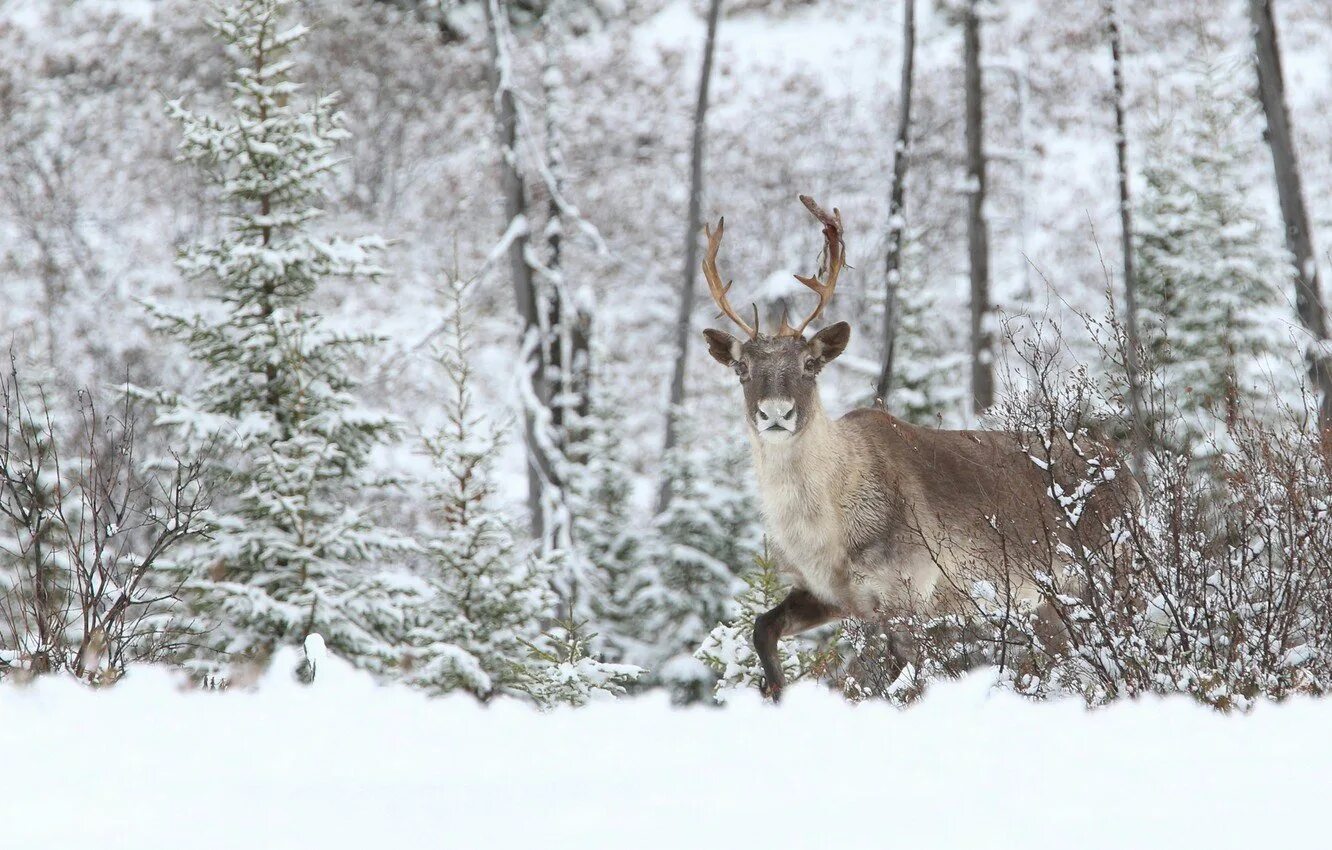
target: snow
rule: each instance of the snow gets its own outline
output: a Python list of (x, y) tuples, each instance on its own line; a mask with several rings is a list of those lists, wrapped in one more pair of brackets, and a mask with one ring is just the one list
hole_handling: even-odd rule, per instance
[[(896, 44), (899, 26), (897, 13), (885, 14), (889, 7), (865, 6), (852, 13), (813, 5), (776, 18), (764, 14), (728, 13), (717, 31), (720, 73), (737, 80), (756, 79), (779, 72), (807, 74), (815, 78), (831, 97), (843, 97), (884, 85), (897, 86), (897, 62), (884, 60), (883, 43)], [(641, 24), (634, 33), (634, 50), (638, 56), (650, 56), (662, 51), (701, 52), (707, 26), (698, 5), (682, 0), (674, 0)], [(835, 45), (835, 49), (811, 51), (811, 45)]]
[(779, 708), (761, 703), (751, 690), (734, 695), (725, 708), (672, 709), (663, 693), (544, 714), (519, 701), (501, 700), (486, 707), (462, 695), (434, 700), (407, 689), (378, 687), (362, 676), (326, 661), (313, 688), (299, 685), (289, 674), (297, 653), (288, 649), (255, 692), (184, 693), (166, 671), (137, 667), (125, 682), (99, 693), (58, 678), (0, 690), (0, 725), (9, 730), (0, 814), (7, 847), (74, 847), (94, 839), (100, 848), (296, 848), (432, 847), (655, 848), (742, 846), (1056, 848), (1311, 846), (1327, 827), (1318, 825), (1332, 750), (1332, 705), (1302, 698), (1240, 716), (1223, 716), (1183, 699), (1124, 702), (1090, 713), (1074, 702), (1038, 704), (992, 689), (983, 675), (935, 687), (917, 707), (905, 711), (877, 703), (854, 706), (815, 686), (795, 686)]

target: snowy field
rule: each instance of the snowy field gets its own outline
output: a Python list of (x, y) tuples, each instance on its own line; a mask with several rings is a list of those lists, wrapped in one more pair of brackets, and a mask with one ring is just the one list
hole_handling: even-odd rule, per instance
[(1038, 705), (990, 689), (983, 676), (935, 688), (922, 705), (906, 712), (878, 704), (853, 707), (827, 691), (795, 688), (779, 709), (746, 694), (724, 708), (671, 709), (661, 694), (543, 715), (516, 701), (482, 707), (466, 697), (431, 700), (406, 689), (382, 688), (341, 669), (308, 688), (274, 675), (253, 693), (183, 694), (169, 673), (140, 669), (118, 687), (96, 694), (68, 681), (46, 679), (29, 688), (0, 688), (0, 723), (7, 735), (0, 792), (0, 846), (7, 848), (362, 848), (827, 847), (1052, 848), (1315, 847), (1324, 840), (1327, 783), (1332, 766), (1332, 703), (1304, 700), (1261, 706), (1248, 716), (1222, 716), (1182, 699), (1123, 703), (1090, 714), (1073, 702)]

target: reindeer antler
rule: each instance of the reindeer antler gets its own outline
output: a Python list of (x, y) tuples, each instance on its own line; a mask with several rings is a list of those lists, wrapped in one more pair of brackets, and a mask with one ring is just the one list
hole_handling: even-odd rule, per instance
[(716, 258), (724, 228), (724, 217), (719, 220), (715, 231), (709, 229), (705, 223), (704, 228), (708, 241), (707, 251), (702, 263), (702, 269), (708, 284), (711, 295), (724, 315), (728, 317), (752, 339), (758, 336), (758, 327), (757, 306), (755, 310), (755, 320), (752, 326), (744, 321), (732, 307), (727, 296), (732, 283), (730, 280), (723, 286), (716, 264)]
[(818, 294), (819, 300), (815, 310), (797, 327), (789, 326), (785, 312), (778, 332), (779, 336), (802, 336), (804, 331), (812, 321), (820, 316), (833, 296), (838, 276), (845, 263), (845, 251), (840, 211), (835, 207), (831, 215), (824, 210), (809, 196), (799, 195), (800, 200), (822, 224), (825, 241), (820, 270), (818, 277), (794, 276), (803, 284)]

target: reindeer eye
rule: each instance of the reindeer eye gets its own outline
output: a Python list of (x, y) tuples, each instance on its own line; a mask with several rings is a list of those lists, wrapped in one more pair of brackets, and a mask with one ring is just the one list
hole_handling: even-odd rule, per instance
[(741, 361), (736, 361), (734, 368), (741, 381), (747, 381), (749, 378), (749, 368), (747, 364)]
[(818, 361), (814, 358), (807, 358), (804, 363), (804, 367), (806, 371), (814, 371), (818, 365)]

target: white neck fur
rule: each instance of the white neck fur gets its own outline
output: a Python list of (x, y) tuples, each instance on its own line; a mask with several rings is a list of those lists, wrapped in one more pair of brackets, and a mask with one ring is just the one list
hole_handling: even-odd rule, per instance
[(800, 584), (824, 600), (836, 599), (842, 585), (839, 571), (846, 562), (848, 536), (842, 507), (848, 476), (856, 474), (848, 465), (853, 458), (836, 423), (829, 419), (815, 396), (804, 427), (791, 440), (771, 443), (761, 440), (751, 425), (751, 441), (765, 526), (786, 566), (798, 575)]
[(764, 512), (770, 521), (781, 521), (791, 511), (804, 514), (836, 505), (836, 499), (829, 500), (830, 492), (844, 472), (847, 453), (837, 432), (837, 426), (826, 414), (818, 397), (815, 393), (811, 399), (806, 422), (798, 434), (783, 442), (769, 442), (761, 439), (751, 423), (749, 434)]

